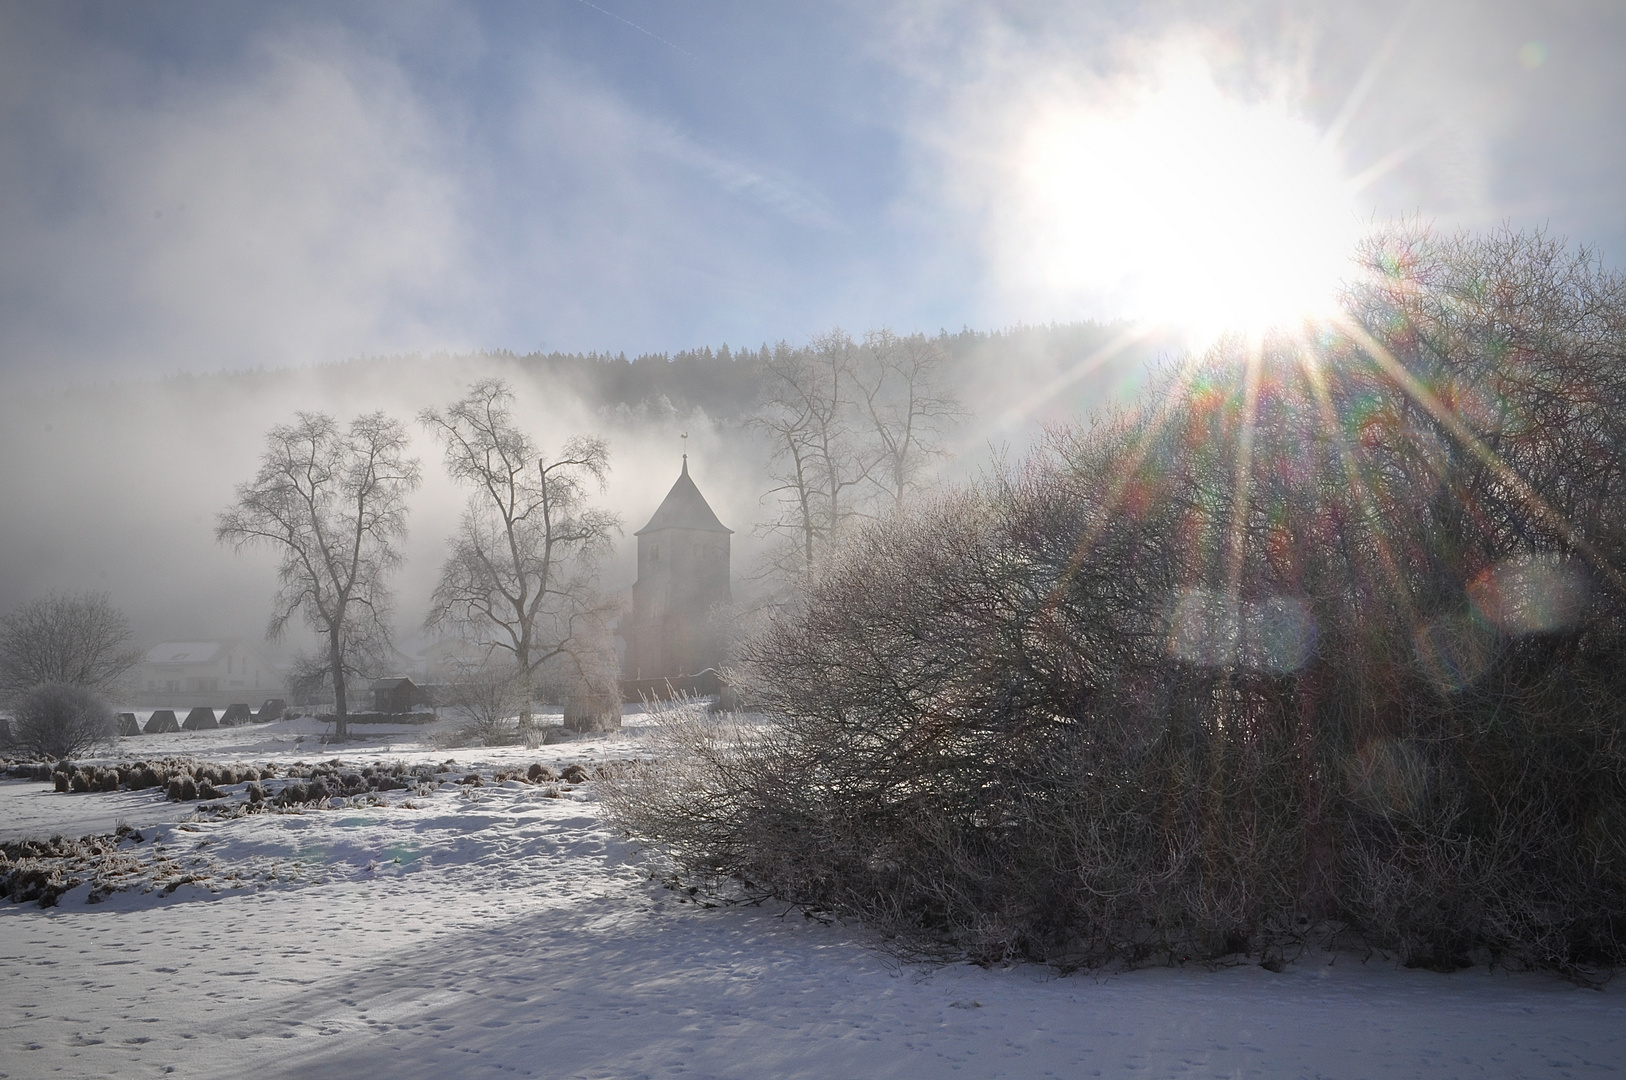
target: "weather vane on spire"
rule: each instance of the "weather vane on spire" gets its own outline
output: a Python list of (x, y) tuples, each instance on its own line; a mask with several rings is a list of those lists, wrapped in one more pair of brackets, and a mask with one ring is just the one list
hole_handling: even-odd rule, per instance
[(682, 456), (683, 463), (686, 469), (687, 458), (686, 447), (686, 441), (689, 436), (686, 432), (680, 434), (680, 437), (682, 441), (681, 445), (683, 450)]

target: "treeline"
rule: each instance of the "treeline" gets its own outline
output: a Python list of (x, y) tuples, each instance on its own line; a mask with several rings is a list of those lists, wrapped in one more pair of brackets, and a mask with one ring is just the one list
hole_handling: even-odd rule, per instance
[[(675, 352), (649, 352), (630, 358), (623, 352), (537, 352), (522, 354), (499, 350), (478, 355), (508, 360), (525, 373), (557, 381), (574, 389), (583, 399), (597, 405), (638, 404), (663, 397), (681, 412), (699, 407), (718, 420), (737, 420), (750, 416), (764, 395), (764, 382), (775, 355), (808, 350), (816, 345), (782, 342), (750, 348), (706, 347)], [(963, 329), (956, 333), (897, 335), (902, 340), (931, 345), (945, 356), (944, 382), (961, 386), (974, 380), (977, 369), (1004, 367), (1020, 370), (1056, 370), (1108, 347), (1124, 330), (1123, 326), (1089, 321), (1045, 326), (1019, 326), (996, 331)], [(1151, 351), (1143, 342), (1132, 354), (1137, 362)], [(445, 356), (435, 362), (456, 364), (467, 357)]]

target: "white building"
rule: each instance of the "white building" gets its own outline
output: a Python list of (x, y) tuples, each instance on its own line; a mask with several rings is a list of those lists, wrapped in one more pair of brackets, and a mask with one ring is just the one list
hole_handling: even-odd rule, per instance
[(272, 662), (237, 638), (217, 641), (165, 642), (150, 649), (135, 672), (137, 706), (171, 708), (205, 706), (219, 708), (242, 701), (256, 707), (267, 698), (287, 696), (285, 676)]

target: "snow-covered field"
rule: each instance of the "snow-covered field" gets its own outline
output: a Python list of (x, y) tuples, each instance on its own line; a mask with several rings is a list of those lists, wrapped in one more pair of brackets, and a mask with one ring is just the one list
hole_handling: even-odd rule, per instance
[[(444, 785), (428, 793), (388, 792), (383, 804), (194, 821), (195, 805), (166, 802), (159, 791), (57, 795), (47, 784), (0, 781), (0, 838), (107, 831), (120, 820), (142, 835), (120, 847), (134, 859), (192, 868), (199, 880), (168, 892), (129, 890), (90, 905), (86, 883), (51, 908), (0, 903), (0, 1077), (338, 1077), (1174, 1077), (1474, 1077), (1601, 1076), (1626, 1074), (1626, 985), (1585, 991), (1550, 977), (1473, 970), (1446, 976), (1347, 955), (1304, 960), (1275, 975), (1256, 966), (1057, 977), (1042, 968), (899, 965), (852, 927), (822, 925), (776, 907), (701, 908), (655, 882), (637, 852), (602, 826), (593, 784)], [(415, 743), (422, 731), (373, 731), (370, 743), (323, 749), (311, 721), (124, 740), (121, 759), (184, 754), (218, 761), (447, 763), (467, 772), (642, 756), (647, 729), (632, 719), (623, 734), (538, 748), (437, 750)]]

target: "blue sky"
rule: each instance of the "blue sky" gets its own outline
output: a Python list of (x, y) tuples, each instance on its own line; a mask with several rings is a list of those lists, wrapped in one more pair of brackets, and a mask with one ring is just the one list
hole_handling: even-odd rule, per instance
[[(1087, 113), (1149, 78), (1149, 57), (1176, 41), (1224, 93), (1246, 102), (1268, 100), (1321, 131), (1338, 124), (1340, 160), (1351, 174), (1383, 164), (1353, 206), (1366, 219), (1412, 213), (1447, 227), (1548, 226), (1620, 265), (1626, 244), (1621, 117), (1626, 115), (1626, 6), (1614, 2), (1486, 3), (830, 3), (813, 5), (560, 0), (472, 4), (417, 2), (232, 5), (171, 3), (0, 3), (0, 362), (6, 378), (51, 382), (319, 362), (411, 350), (482, 348), (642, 351), (803, 338), (832, 325), (930, 330), (1123, 315), (1108, 265), (1055, 288), (1033, 272), (1049, 242), (1043, 213), (1021, 213), (1025, 132), (1056, 103)], [(1095, 206), (1067, 237), (1079, 264), (1091, 263), (1093, 232), (1115, 209)]]

